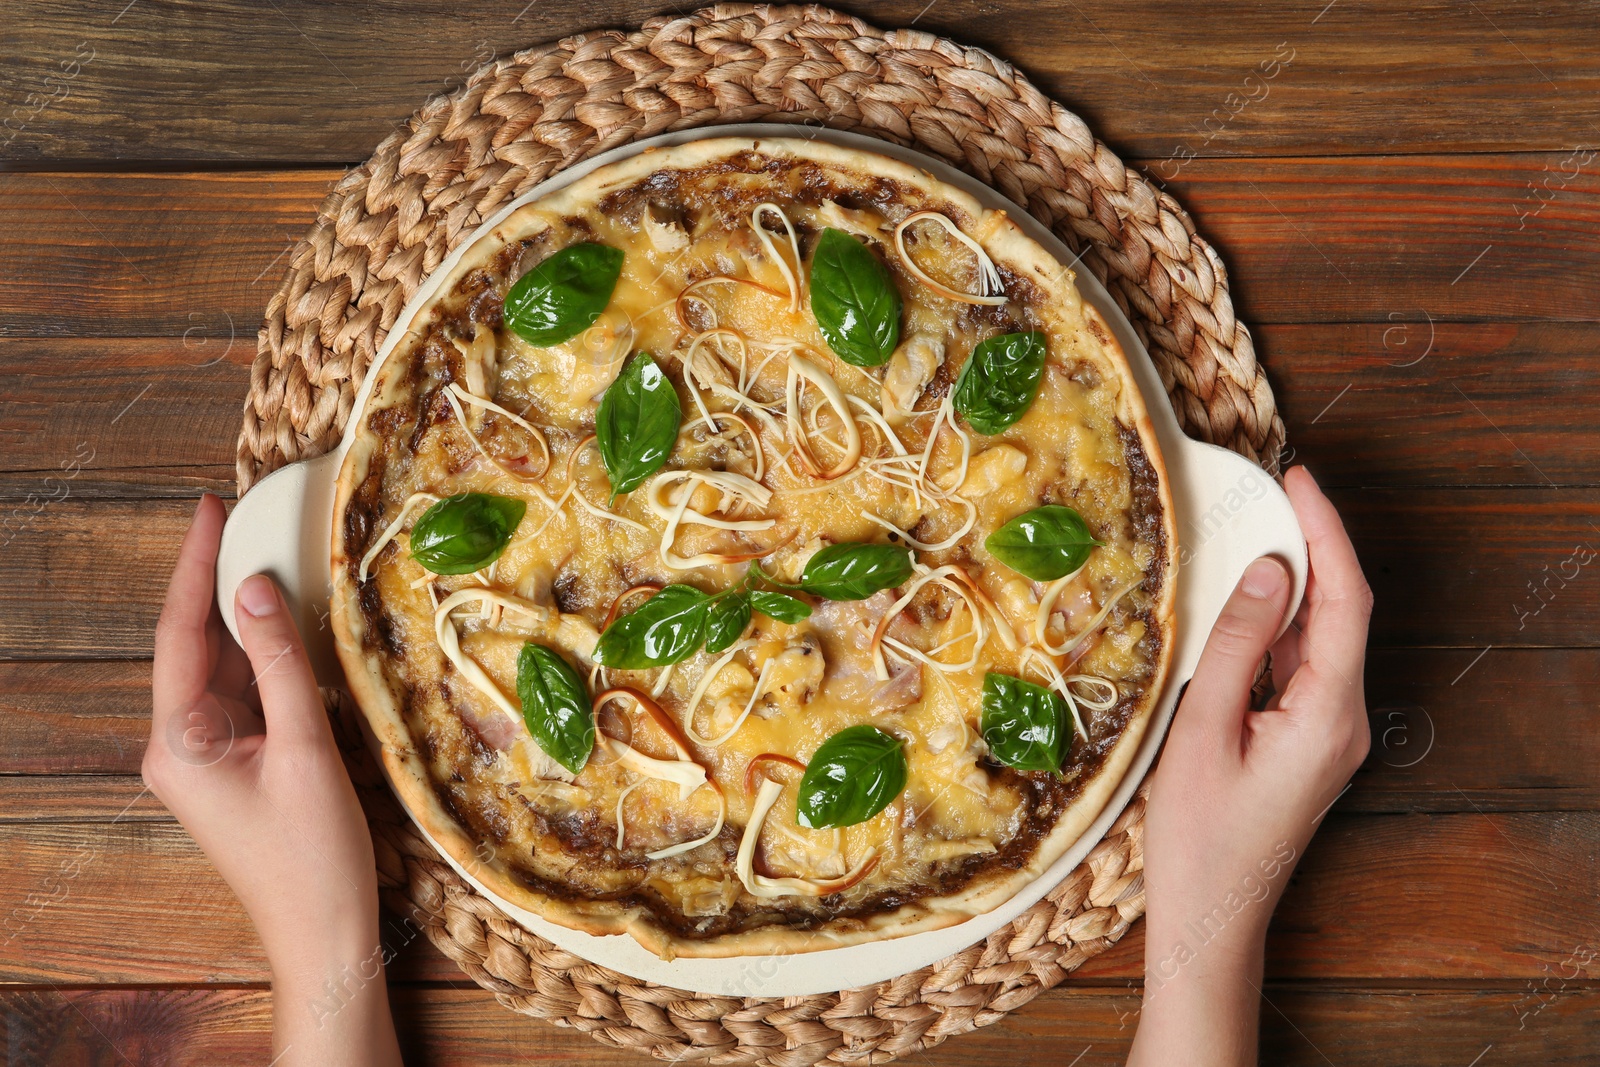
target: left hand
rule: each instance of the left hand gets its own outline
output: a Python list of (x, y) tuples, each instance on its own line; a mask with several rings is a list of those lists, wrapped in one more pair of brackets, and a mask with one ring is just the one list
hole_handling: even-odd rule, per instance
[[(303, 646), (283, 596), (270, 579), (258, 574), (240, 585), (236, 612), (243, 649), (231, 641), (214, 601), (214, 574), (224, 514), (220, 499), (204, 496), (183, 542), (156, 633), (152, 735), (142, 766), (145, 782), (187, 829), (237, 895), (262, 939), (273, 974), (281, 1062), (398, 1063), (382, 974), (374, 852), (364, 816), (344, 767)], [(329, 1004), (327, 982), (342, 995)]]

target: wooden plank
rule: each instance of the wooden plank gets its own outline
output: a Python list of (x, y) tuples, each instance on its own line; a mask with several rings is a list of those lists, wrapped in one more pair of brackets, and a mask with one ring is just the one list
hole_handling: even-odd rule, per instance
[(0, 662), (0, 774), (137, 774), (150, 727), (150, 662), (144, 661)]
[(1474, 650), (1377, 650), (1368, 654), (1366, 685), (1373, 749), (1352, 790), (1339, 801), (1339, 811), (1453, 811), (1600, 809), (1600, 788), (1592, 769), (1600, 764), (1600, 736), (1594, 728), (1595, 683), (1600, 677), (1600, 649), (1518, 650), (1496, 648), (1481, 656)]
[(23, 504), (31, 493), (39, 500), (126, 494), (132, 485), (147, 493), (191, 492), (196, 488), (233, 490), (234, 444), (255, 350), (253, 335), (209, 339), (198, 330), (188, 338), (95, 340), (51, 339), (0, 339), (0, 499)]
[[(1600, 738), (1592, 728), (1594, 680), (1600, 677), (1600, 649), (1493, 649), (1480, 658), (1474, 649), (1377, 650), (1369, 655), (1365, 685), (1375, 747), (1353, 789), (1340, 800), (1337, 810), (1368, 812), (1441, 812), (1600, 809), (1600, 788), (1592, 769), (1600, 763)], [(110, 819), (132, 800), (141, 786), (136, 778), (149, 731), (149, 666), (147, 661), (0, 661), (0, 816), (25, 819), (57, 812), (84, 819)]]
[(1217, 247), (1229, 267), (1237, 313), (1246, 322), (1406, 321), (1512, 319), (1593, 320), (1600, 311), (1592, 297), (1600, 280), (1600, 229), (1593, 220), (1600, 207), (1600, 166), (1591, 160), (1586, 170), (1563, 157), (1486, 155), (1463, 157), (1412, 156), (1360, 159), (1195, 160), (1168, 189), (1195, 214), (1200, 232)]
[[(1600, 528), (1594, 523), (1600, 490), (1354, 489), (1333, 491), (1378, 599), (1372, 632), (1373, 646), (1530, 647), (1592, 647), (1600, 644), (1600, 597), (1595, 594), (1594, 553), (1600, 552)], [(165, 583), (193, 508), (192, 501), (167, 499), (84, 501), (68, 498), (34, 510), (0, 510), (0, 651), (0, 659), (148, 656)], [(135, 576), (135, 580), (109, 580), (110, 574)]]
[[(882, 27), (910, 25), (990, 50), (1025, 69), (1046, 92), (1084, 115), (1099, 135), (1129, 151), (1155, 156), (1300, 151), (1482, 151), (1551, 148), (1591, 142), (1600, 117), (1600, 68), (1583, 32), (1596, 24), (1592, 8), (1576, 0), (1525, 8), (1504, 0), (1460, 6), (1439, 0), (1393, 8), (1340, 5), (1281, 8), (1234, 0), (1204, 6), (1119, 0), (1085, 8), (1068, 0), (1028, 4), (1026, 18), (1006, 18), (1003, 6), (892, 0), (838, 5)], [(438, 3), (372, 10), (282, 0), (267, 19), (243, 0), (197, 6), (140, 4), (87, 16), (65, 0), (50, 0), (18, 13), (11, 28), (13, 97), (2, 152), (22, 160), (358, 160), (427, 97), (459, 85), (465, 74), (494, 56), (578, 31), (634, 25), (663, 8), (636, 0), (599, 9), (574, 0), (489, 0), (461, 10)]]
[(1289, 433), (1287, 463), (1305, 462), (1327, 486), (1595, 484), (1600, 464), (1600, 413), (1585, 399), (1600, 394), (1600, 365), (1591, 356), (1600, 346), (1600, 328), (1591, 323), (1430, 323), (1422, 309), (1413, 309), (1376, 323), (1266, 325), (1253, 333)]
[[(1229, 263), (1238, 310), (1246, 322), (1402, 321), (1499, 319), (1593, 321), (1598, 313), (1593, 294), (1600, 283), (1600, 164), (1569, 177), (1559, 173), (1564, 155), (1511, 155), (1194, 161), (1171, 187)], [(288, 247), (307, 230), (338, 172), (325, 170), (159, 174), (0, 173), (0, 331), (13, 336), (186, 336), (207, 359), (249, 338), (286, 269)], [(1549, 180), (1548, 204), (1527, 188)]]
[(291, 243), (307, 232), (337, 170), (163, 175), (0, 175), (0, 230), (12, 244), (0, 259), (0, 332), (9, 335), (163, 336), (188, 339), (196, 347), (196, 362), (213, 359), (234, 339), (233, 354), (253, 355), (254, 333), (267, 302), (283, 276)]
[[(1268, 949), (1268, 975), (1274, 979), (1406, 981), (1497, 977), (1541, 978), (1594, 936), (1594, 917), (1600, 910), (1600, 857), (1592, 845), (1600, 831), (1600, 812), (1430, 815), (1331, 815), (1319, 832), (1276, 915)], [(190, 838), (176, 823), (124, 818), (119, 821), (0, 823), (0, 846), (9, 862), (0, 872), (0, 900), (13, 902), (0, 920), (0, 983), (96, 985), (266, 981), (265, 962), (242, 910)], [(384, 935), (402, 950), (395, 976), (406, 980), (454, 978), (454, 968), (397, 919)], [(1132, 945), (1085, 975), (1101, 981), (1138, 977)], [(1600, 981), (1600, 958), (1583, 964), (1585, 978)]]
[[(0, 879), (8, 905), (0, 921), (0, 983), (169, 984), (264, 982), (270, 978), (257, 936), (235, 898), (183, 828), (169, 819), (151, 820), (129, 816), (116, 821), (0, 824), (0, 841), (8, 841), (8, 870)], [(392, 918), (385, 924), (385, 941), (398, 956), (391, 973), (398, 980), (459, 981), (460, 972), (413, 927)]]
[[(1262, 1062), (1289, 1067), (1389, 1067), (1397, 1063), (1468, 1064), (1493, 1044), (1493, 1064), (1574, 1067), (1590, 1064), (1600, 1033), (1600, 992), (1580, 986), (1549, 993), (1525, 989), (1358, 992), (1267, 985), (1262, 1013)], [(271, 1055), (271, 993), (263, 988), (176, 990), (132, 989), (15, 991), (0, 994), (0, 1024), (16, 1065), (158, 1063), (168, 1067), (265, 1062)], [(510, 1012), (483, 990), (397, 987), (390, 992), (407, 1062), (442, 1067), (496, 1067), (543, 1063), (645, 1067), (648, 1048), (612, 1048), (583, 1033)], [(1139, 1002), (1136, 994), (1056, 989), (980, 1031), (954, 1037), (913, 1060), (938, 1065), (985, 1067), (996, 1062), (1072, 1064), (1076, 1067), (1121, 1067), (1137, 1025)]]
[(1596, 517), (1600, 493), (1590, 490), (1334, 490), (1330, 495), (1342, 514), (1377, 600), (1370, 637), (1372, 646), (1457, 645), (1478, 647), (1593, 646), (1600, 643), (1600, 582), (1595, 582), (1600, 541)]
[[(1600, 365), (1588, 356), (1600, 346), (1600, 323), (1430, 323), (1397, 319), (1393, 322), (1266, 325), (1254, 334), (1290, 432), (1289, 462), (1306, 462), (1328, 486), (1439, 485), (1593, 485), (1600, 466), (1600, 411), (1588, 399), (1600, 391)], [(255, 344), (247, 337), (206, 339), (197, 332), (189, 338), (0, 338), (0, 503), (52, 498), (190, 494), (197, 489), (233, 494), (233, 444)]]

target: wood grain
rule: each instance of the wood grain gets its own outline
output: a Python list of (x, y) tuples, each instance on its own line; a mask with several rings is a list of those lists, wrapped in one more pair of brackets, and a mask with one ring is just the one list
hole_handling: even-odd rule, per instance
[[(1600, 346), (1600, 323), (1430, 323), (1397, 318), (1393, 322), (1267, 325), (1255, 331), (1256, 344), (1292, 433), (1286, 462), (1306, 462), (1326, 486), (1459, 485), (1594, 485), (1600, 464), (1600, 409), (1589, 400), (1600, 391), (1600, 363), (1587, 357)], [(233, 440), (255, 343), (240, 330), (237, 337), (139, 338), (0, 338), (0, 503), (52, 498), (66, 492), (81, 498), (186, 495), (200, 489), (233, 495)]]
[[(1309, 850), (1275, 916), (1266, 972), (1271, 979), (1418, 981), (1541, 977), (1571, 955), (1600, 907), (1600, 857), (1593, 848), (1600, 813), (1476, 813), (1448, 815), (1330, 815)], [(115, 820), (0, 823), (0, 846), (9, 861), (0, 874), (0, 901), (11, 902), (0, 923), (0, 984), (175, 984), (266, 981), (265, 963), (248, 922), (219, 877), (180, 826), (140, 815)], [(454, 968), (397, 920), (387, 926), (385, 937), (401, 950), (394, 977), (405, 980), (454, 978)], [(1115, 962), (1088, 972), (1095, 980), (1137, 978), (1137, 957), (1122, 951)], [(1582, 968), (1589, 979), (1600, 979), (1599, 959)], [(1205, 951), (1199, 938), (1190, 950)]]
[[(910, 25), (991, 50), (1019, 65), (1049, 94), (1083, 115), (1098, 134), (1123, 151), (1147, 155), (1314, 152), (1489, 151), (1548, 149), (1592, 142), (1600, 117), (1600, 65), (1577, 27), (1593, 21), (1592, 9), (1574, 0), (1528, 8), (1503, 0), (1461, 5), (1444, 0), (1378, 8), (1345, 4), (1281, 8), (1234, 0), (1206, 6), (1112, 0), (1088, 7), (1066, 0), (1030, 3), (1022, 26), (1007, 17), (1004, 3), (891, 1), (836, 4), (884, 28)], [(463, 9), (381, 2), (352, 7), (283, 0), (267, 13), (244, 0), (197, 4), (116, 6), (89, 18), (66, 0), (49, 0), (18, 14), (9, 28), (17, 97), (3, 152), (9, 158), (34, 161), (149, 160), (351, 161), (360, 159), (427, 96), (457, 87), (468, 73), (492, 57), (583, 30), (633, 26), (666, 6), (634, 0), (600, 9), (574, 0), (486, 0)], [(92, 57), (71, 80), (61, 76), (72, 57)], [(37, 114), (24, 93), (47, 99)]]
[[(1595, 594), (1600, 532), (1595, 519), (1600, 490), (1352, 489), (1332, 491), (1377, 597), (1371, 642), (1382, 646), (1567, 647), (1600, 644), (1600, 597)], [(148, 657), (165, 583), (193, 508), (192, 501), (163, 499), (86, 501), (66, 498), (25, 513), (0, 511), (7, 544), (0, 561), (0, 658)], [(135, 577), (129, 581), (107, 581), (108, 569)]]
[[(1600, 761), (1600, 736), (1592, 729), (1594, 682), (1600, 675), (1600, 649), (1494, 649), (1481, 657), (1472, 649), (1378, 650), (1369, 655), (1365, 682), (1374, 749), (1351, 791), (1340, 800), (1336, 810), (1368, 812), (1449, 812), (1600, 809), (1600, 784), (1592, 770)], [(149, 733), (149, 664), (145, 661), (0, 661), (0, 818), (57, 817), (108, 819), (134, 798), (140, 761)], [(1506, 713), (1520, 707), (1537, 708), (1537, 715)]]
[[(1192, 161), (1169, 186), (1228, 262), (1239, 315), (1251, 324), (1336, 321), (1515, 320), (1595, 321), (1600, 309), (1593, 299), (1600, 271), (1600, 164), (1560, 177), (1564, 153), (1523, 155), (1225, 160)], [(0, 331), (9, 336), (186, 336), (201, 358), (214, 359), (231, 338), (247, 341), (285, 269), (285, 252), (305, 232), (339, 171), (321, 170), (158, 174), (0, 173)], [(1531, 196), (1527, 183), (1548, 181), (1550, 203)]]
[[(1600, 1036), (1600, 993), (1582, 984), (1568, 988), (1436, 989), (1410, 993), (1313, 990), (1268, 984), (1262, 1011), (1262, 1062), (1285, 1067), (1389, 1067), (1401, 1063), (1467, 1064), (1493, 1043), (1494, 1064), (1585, 1067)], [(257, 988), (170, 990), (141, 989), (16, 991), (0, 994), (0, 1037), (12, 1051), (14, 1067), (54, 1064), (106, 1067), (127, 1063), (180, 1067), (218, 1067), (263, 1062), (270, 1057), (271, 993)], [(398, 986), (390, 995), (409, 1063), (441, 1067), (509, 1067), (543, 1063), (644, 1067), (653, 1062), (643, 1050), (608, 1048), (585, 1034), (508, 1012), (482, 990)], [(937, 1065), (988, 1067), (996, 1062), (1068, 1064), (1078, 1067), (1121, 1067), (1138, 1019), (1139, 1000), (1133, 992), (1055, 990), (979, 1032), (952, 1039), (915, 1059)]]
[(66, 494), (78, 497), (226, 488), (232, 495), (234, 454), (232, 445), (249, 380), (249, 364), (255, 353), (254, 334), (242, 328), (237, 338), (207, 338), (199, 329), (186, 338), (97, 340), (85, 339), (0, 339), (0, 500), (22, 504), (30, 493), (48, 500)]
[(136, 774), (150, 730), (150, 661), (111, 661), (63, 662), (0, 662), (0, 775)]
[(1600, 393), (1600, 364), (1591, 356), (1600, 345), (1600, 327), (1590, 323), (1430, 323), (1420, 310), (1394, 312), (1391, 320), (1371, 323), (1267, 325), (1253, 332), (1289, 432), (1288, 463), (1304, 462), (1326, 486), (1472, 485), (1533, 486), (1596, 484), (1600, 461), (1600, 412), (1586, 400)]
[[(1008, 58), (1187, 208), (1227, 265), (1236, 306), (1268, 370), (1294, 451), (1333, 490), (1379, 598), (1365, 679), (1374, 751), (1317, 835), (1272, 926), (1262, 1018), (1262, 1062), (1289, 1066), (1591, 1064), (1600, 1045), (1600, 970), (1574, 961), (1600, 945), (1600, 737), (1593, 716), (1600, 667), (1600, 559), (1600, 539), (1600, 313), (1600, 129), (1600, 66), (1593, 3), (1427, 0), (1403, 6), (1047, 0), (891, 0), (841, 5), (884, 27), (912, 23)], [(63, 0), (7, 11), (7, 91), (0, 103), (0, 850), (0, 1062), (22, 1065), (238, 1065), (270, 1059), (271, 997), (256, 937), (217, 874), (136, 775), (149, 732), (149, 643), (164, 580), (197, 491), (232, 493), (233, 442), (262, 312), (327, 189), (431, 94), (450, 91), (489, 57), (603, 23), (634, 26), (660, 3), (492, 0), (472, 5), (149, 0), (92, 11)], [(645, 1055), (507, 1012), (422, 939), (390, 920), (395, 1011), (410, 1064), (647, 1064)], [(1145, 938), (1143, 923), (1055, 990), (990, 1027), (906, 1062), (1121, 1065), (1136, 1024)]]

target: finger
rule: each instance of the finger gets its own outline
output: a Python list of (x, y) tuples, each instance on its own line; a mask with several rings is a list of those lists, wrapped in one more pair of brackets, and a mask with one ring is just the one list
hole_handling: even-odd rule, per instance
[(246, 579), (238, 588), (236, 619), (239, 625), (241, 642), (254, 672), (270, 744), (276, 739), (315, 743), (332, 737), (312, 671), (300, 637), (286, 603), (275, 583), (267, 576), (258, 574)]
[(168, 717), (194, 704), (206, 690), (211, 668), (207, 624), (213, 609), (214, 575), (225, 512), (220, 500), (212, 494), (203, 495), (181, 545), (156, 631), (152, 682), (153, 698), (153, 727), (165, 727)]
[(1289, 683), (1302, 664), (1304, 633), (1310, 614), (1310, 601), (1315, 591), (1315, 576), (1308, 574), (1305, 593), (1290, 625), (1270, 648), (1273, 694), (1266, 705), (1266, 709), (1276, 709), (1281, 706), (1281, 699)]
[(1290, 470), (1285, 485), (1307, 541), (1309, 559), (1315, 590), (1305, 631), (1307, 660), (1330, 675), (1350, 681), (1360, 679), (1373, 599), (1351, 542), (1338, 513), (1303, 466)]
[(1182, 714), (1196, 727), (1207, 730), (1226, 742), (1239, 738), (1257, 668), (1283, 621), (1290, 592), (1289, 574), (1281, 563), (1266, 556), (1251, 563), (1218, 618), (1208, 638), (1183, 702)]

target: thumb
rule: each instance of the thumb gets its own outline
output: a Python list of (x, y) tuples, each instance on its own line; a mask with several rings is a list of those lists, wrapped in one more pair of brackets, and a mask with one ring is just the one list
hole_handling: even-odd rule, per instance
[(331, 732), (309, 661), (289, 609), (274, 581), (259, 573), (246, 579), (238, 588), (236, 616), (241, 642), (255, 676), (270, 743), (275, 738), (315, 743), (331, 739)]
[(1231, 737), (1241, 729), (1249, 694), (1259, 664), (1283, 623), (1291, 588), (1288, 571), (1275, 560), (1264, 556), (1249, 566), (1221, 612), (1209, 636), (1182, 704), (1189, 721)]

